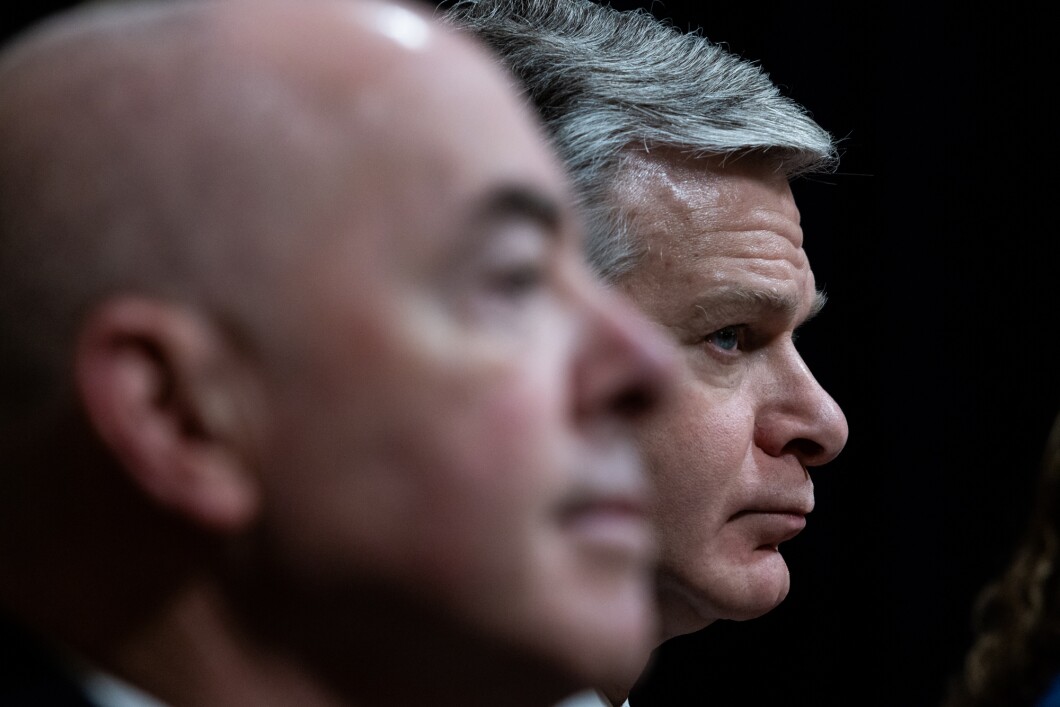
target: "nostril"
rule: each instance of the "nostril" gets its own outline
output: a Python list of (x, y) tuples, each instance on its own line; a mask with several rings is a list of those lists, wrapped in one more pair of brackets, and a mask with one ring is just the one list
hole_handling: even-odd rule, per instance
[(788, 443), (785, 448), (785, 452), (791, 453), (795, 456), (806, 466), (812, 466), (822, 462), (826, 455), (824, 446), (812, 440), (805, 438), (796, 438)]

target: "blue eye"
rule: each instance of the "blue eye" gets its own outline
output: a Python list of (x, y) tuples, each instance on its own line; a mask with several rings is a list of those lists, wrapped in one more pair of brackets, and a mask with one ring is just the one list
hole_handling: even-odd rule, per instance
[(740, 332), (738, 326), (727, 326), (708, 334), (705, 338), (706, 342), (711, 344), (724, 351), (735, 351), (739, 346)]

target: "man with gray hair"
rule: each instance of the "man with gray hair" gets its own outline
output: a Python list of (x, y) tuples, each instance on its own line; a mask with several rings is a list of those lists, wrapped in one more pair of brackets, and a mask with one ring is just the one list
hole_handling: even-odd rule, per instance
[(672, 381), (672, 350), (630, 306), (603, 289), (585, 266), (565, 180), (532, 118), (482, 50), (411, 6), (376, 0), (138, 0), (81, 7), (31, 29), (0, 56), (0, 705), (111, 706), (547, 705), (584, 686), (638, 669), (651, 649), (655, 622), (649, 568), (654, 554), (643, 467), (630, 434), (633, 417), (650, 413)]
[[(622, 12), (585, 0), (461, 0), (444, 10), (446, 20), (478, 36), (497, 53), (538, 111), (567, 166), (589, 221), (588, 255), (600, 275), (667, 330), (683, 351), (678, 405), (637, 429), (657, 490), (656, 523), (663, 549), (655, 587), (663, 621), (659, 641), (699, 630), (719, 619), (751, 619), (770, 611), (786, 597), (790, 575), (778, 547), (801, 532), (815, 501), (808, 467), (825, 464), (839, 454), (848, 436), (844, 413), (814, 379), (794, 346), (794, 332), (824, 305), (804, 250), (800, 217), (788, 182), (797, 175), (833, 169), (837, 155), (832, 140), (797, 104), (786, 98), (759, 68), (698, 35), (679, 32), (642, 11)], [(623, 684), (600, 686), (614, 704), (622, 703), (635, 677)]]

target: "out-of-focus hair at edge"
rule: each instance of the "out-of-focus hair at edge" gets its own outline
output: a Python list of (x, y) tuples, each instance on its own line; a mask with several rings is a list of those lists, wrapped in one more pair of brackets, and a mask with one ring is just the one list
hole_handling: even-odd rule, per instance
[(985, 587), (977, 600), (974, 615), (975, 639), (967, 655), (963, 672), (952, 680), (944, 707), (1016, 707), (1025, 706), (1052, 707), (1060, 704), (1060, 552), (1060, 416), (1058, 412), (1047, 440), (1033, 508), (1027, 527), (1008, 567), (1000, 577)]

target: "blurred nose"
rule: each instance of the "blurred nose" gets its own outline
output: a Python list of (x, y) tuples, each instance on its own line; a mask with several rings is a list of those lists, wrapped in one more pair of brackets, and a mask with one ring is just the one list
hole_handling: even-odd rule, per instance
[(848, 431), (847, 421), (840, 407), (816, 380), (798, 353), (792, 347), (781, 356), (781, 360), (769, 359), (769, 364), (777, 367), (756, 417), (755, 437), (757, 445), (772, 456), (794, 455), (805, 466), (819, 466), (831, 461), (841, 452), (847, 441)]
[(574, 371), (575, 379), (576, 413), (582, 419), (609, 417), (631, 420), (657, 408), (669, 398), (676, 383), (676, 354), (669, 340), (622, 296), (607, 290), (594, 281), (581, 287), (581, 298), (586, 312), (578, 337), (578, 357)]

